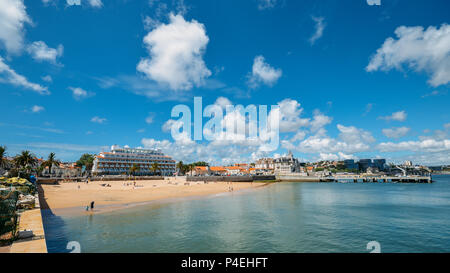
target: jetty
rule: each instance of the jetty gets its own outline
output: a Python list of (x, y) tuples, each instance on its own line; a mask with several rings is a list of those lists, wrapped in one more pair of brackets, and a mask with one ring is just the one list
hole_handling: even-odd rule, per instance
[(431, 176), (336, 176), (331, 178), (330, 176), (331, 182), (339, 182), (344, 183), (348, 182), (361, 183), (432, 183), (433, 181)]
[(432, 183), (432, 176), (401, 176), (369, 175), (347, 175), (325, 176), (307, 176), (303, 174), (283, 174), (281, 175), (276, 175), (276, 179), (279, 181), (290, 182), (329, 182), (352, 183)]

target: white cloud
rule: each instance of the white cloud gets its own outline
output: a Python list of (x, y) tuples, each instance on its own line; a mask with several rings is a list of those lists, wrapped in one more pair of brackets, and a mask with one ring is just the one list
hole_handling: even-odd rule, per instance
[[(280, 120), (279, 125), (279, 129), (281, 133), (288, 132), (295, 132), (300, 128), (309, 125), (310, 119), (301, 118), (301, 116), (303, 109), (298, 101), (290, 99), (285, 99), (278, 103)], [(273, 110), (269, 113), (269, 120), (271, 120), (274, 113)]]
[(282, 143), (285, 147), (290, 144), (291, 149), (304, 153), (321, 153), (325, 154), (336, 153), (353, 153), (362, 152), (370, 150), (372, 144), (375, 140), (369, 132), (362, 129), (359, 129), (353, 126), (345, 126), (338, 124), (337, 127), (340, 132), (338, 138), (332, 138), (326, 135), (324, 129), (319, 130), (316, 134), (305, 139), (298, 144), (294, 144), (289, 142)]
[(214, 104), (217, 105), (223, 109), (226, 110), (226, 106), (231, 105), (232, 105), (232, 103), (228, 98), (224, 97), (218, 97), (215, 102)]
[(258, 0), (258, 9), (261, 10), (269, 9), (275, 7), (275, 6), (277, 2), (277, 0)]
[(341, 139), (345, 142), (351, 144), (355, 144), (357, 145), (361, 143), (363, 144), (367, 143), (371, 143), (375, 141), (375, 140), (371, 134), (371, 133), (362, 129), (359, 129), (353, 126), (345, 126), (338, 124), (337, 127), (340, 132), (339, 137)]
[(386, 137), (391, 138), (400, 138), (408, 134), (410, 130), (410, 128), (406, 127), (399, 127), (397, 128), (390, 128), (382, 129), (382, 132)]
[(389, 121), (391, 120), (398, 121), (402, 122), (406, 120), (407, 116), (407, 113), (404, 111), (400, 111), (392, 113), (392, 115), (388, 116), (380, 117), (378, 118), (383, 119)]
[(373, 103), (368, 103), (365, 108), (365, 112), (363, 113), (363, 117), (364, 116), (371, 112), (373, 108)]
[(176, 120), (170, 119), (163, 124), (162, 128), (163, 132), (171, 132), (172, 128), (177, 129), (181, 128), (181, 127), (183, 124), (183, 122)]
[(76, 6), (74, 5), (80, 6), (81, 4), (81, 0), (66, 0), (67, 5), (70, 6)]
[(90, 6), (95, 8), (99, 8), (103, 7), (103, 4), (101, 0), (89, 0), (89, 2)]
[(5, 63), (2, 57), (0, 57), (0, 83), (8, 83), (13, 85), (22, 87), (37, 92), (42, 95), (46, 95), (50, 94), (50, 93), (47, 88), (42, 86), (38, 84), (29, 82), (25, 77), (19, 74), (18, 74)]
[(157, 27), (162, 24), (161, 23), (160, 20), (152, 18), (153, 17), (147, 16), (143, 19), (144, 27), (144, 29), (147, 30), (151, 30)]
[(96, 94), (92, 92), (89, 92), (81, 88), (77, 87), (69, 87), (69, 88), (72, 92), (73, 97), (77, 100), (81, 100), (85, 98), (91, 97), (92, 96)]
[(0, 3), (0, 41), (9, 53), (19, 53), (23, 47), (24, 25), (26, 23), (31, 23), (31, 20), (28, 16), (26, 12), (26, 7), (23, 2), (23, 0), (2, 0)]
[(331, 123), (333, 119), (332, 118), (321, 113), (320, 111), (316, 110), (315, 112), (314, 110), (314, 115), (313, 119), (310, 123), (310, 128), (312, 132), (315, 132), (327, 125)]
[(424, 72), (430, 75), (429, 83), (433, 86), (445, 85), (450, 82), (450, 25), (444, 24), (439, 28), (431, 26), (424, 30), (422, 26), (412, 27), (400, 26), (395, 31), (397, 38), (388, 38), (377, 52), (371, 59), (365, 70), (372, 71), (382, 70), (387, 71), (393, 69), (401, 70), (405, 66), (417, 72)]
[(49, 75), (45, 75), (47, 76), (43, 76), (42, 79), (43, 81), (48, 82), (52, 82), (53, 80), (51, 76)]
[[(423, 152), (421, 153), (428, 152), (439, 152), (450, 151), (450, 139), (441, 140), (429, 139), (423, 139), (425, 140), (411, 141), (406, 141), (397, 143), (389, 142), (380, 143), (377, 148), (382, 152), (389, 152), (408, 151)], [(450, 160), (450, 156), (449, 157)]]
[(299, 141), (303, 140), (306, 136), (306, 132), (304, 131), (298, 131), (291, 139), (290, 141), (292, 142)]
[(148, 125), (149, 124), (153, 123), (155, 115), (154, 113), (148, 113), (150, 114), (146, 117), (145, 121)]
[(381, 4), (381, 0), (366, 0), (368, 5), (373, 6), (371, 5), (376, 5), (380, 6)]
[[(18, 123), (10, 124), (5, 124), (0, 123), (0, 126), (5, 126), (18, 128), (24, 130), (28, 132), (36, 131), (40, 131), (58, 134), (64, 134), (65, 132), (59, 129), (53, 128), (48, 128), (40, 126), (32, 126), (17, 124)], [(44, 123), (45, 126), (53, 126), (50, 124), (46, 124)]]
[(96, 116), (92, 118), (91, 121), (91, 122), (96, 123), (102, 124), (106, 122), (108, 120), (105, 118), (103, 118)]
[(323, 36), (323, 32), (326, 26), (326, 24), (323, 17), (314, 17), (313, 15), (312, 19), (315, 23), (315, 33), (310, 37), (309, 41), (311, 45), (314, 45), (317, 40)]
[[(396, 143), (392, 142), (387, 142), (379, 143), (376, 147), (380, 152), (389, 153), (395, 153), (402, 152), (402, 156), (397, 156), (397, 159), (401, 161), (407, 159), (412, 160), (415, 162), (423, 164), (447, 164), (450, 160), (450, 151), (449, 126), (444, 123), (444, 130), (435, 130), (433, 135), (425, 136), (419, 136), (418, 140), (404, 141)], [(409, 154), (404, 154), (409, 152)]]
[(425, 94), (421, 96), (423, 98), (432, 97), (446, 95), (447, 93), (447, 91), (443, 91), (433, 90), (432, 92)]
[(58, 157), (62, 160), (67, 161), (74, 161), (78, 159), (82, 153), (97, 153), (101, 151), (110, 148), (105, 146), (93, 146), (75, 144), (63, 143), (47, 143), (41, 142), (39, 143), (28, 143), (12, 144), (8, 145), (11, 153), (18, 153), (25, 149), (33, 150), (34, 153), (39, 156), (47, 156), (51, 152), (56, 152)]
[(328, 153), (319, 153), (319, 159), (318, 157), (316, 161), (333, 161), (351, 159), (356, 159), (356, 156), (355, 156), (351, 154), (347, 154), (340, 152), (336, 153), (338, 154)]
[[(100, 8), (104, 6), (103, 5), (102, 0), (82, 0), (84, 1), (78, 0), (66, 0), (66, 4), (69, 6), (80, 6), (86, 2), (88, 3), (90, 7), (96, 8)], [(43, 0), (44, 3), (53, 1), (51, 0)]]
[(169, 86), (165, 87), (162, 86), (150, 79), (144, 76), (136, 75), (120, 75), (113, 78), (106, 77), (102, 78), (97, 78), (100, 88), (118, 88), (128, 92), (131, 92), (137, 95), (144, 96), (151, 99), (156, 102), (167, 101), (188, 101), (192, 99), (192, 95), (187, 92), (181, 92), (174, 90), (169, 89)]
[(265, 58), (260, 55), (254, 58), (254, 62), (252, 67), (252, 71), (249, 77), (248, 83), (250, 88), (258, 88), (261, 83), (265, 84), (269, 86), (273, 86), (278, 80), (282, 75), (282, 69), (276, 69), (271, 66), (265, 62)]
[(203, 55), (209, 40), (204, 25), (195, 20), (187, 21), (179, 13), (178, 15), (170, 14), (170, 22), (167, 24), (162, 24), (147, 34), (144, 39), (144, 43), (148, 50), (151, 58), (143, 58), (137, 66), (137, 70), (143, 73), (149, 78), (163, 85), (168, 85), (171, 90), (189, 90), (196, 86), (200, 86), (204, 84), (204, 80), (212, 74), (206, 66), (203, 59)]
[(27, 47), (27, 51), (32, 57), (34, 59), (38, 61), (47, 61), (52, 63), (55, 64), (57, 63), (57, 58), (61, 57), (63, 54), (64, 47), (60, 44), (56, 49), (48, 47), (45, 42), (41, 41), (35, 41)]
[(44, 107), (36, 105), (34, 105), (31, 109), (32, 112), (34, 113), (38, 113), (44, 111), (45, 109)]

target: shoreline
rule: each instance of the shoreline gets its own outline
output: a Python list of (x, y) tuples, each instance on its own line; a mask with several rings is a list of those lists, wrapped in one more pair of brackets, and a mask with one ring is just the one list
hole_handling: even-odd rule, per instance
[[(211, 182), (207, 184), (200, 182), (170, 181), (164, 180), (152, 181), (136, 181), (136, 188), (133, 181), (109, 181), (105, 182), (97, 181), (88, 183), (63, 183), (59, 185), (39, 185), (38, 188), (41, 206), (41, 210), (47, 210), (53, 214), (71, 211), (77, 214), (95, 214), (102, 213), (159, 202), (167, 203), (182, 200), (188, 200), (214, 196), (245, 192), (249, 190), (260, 188), (273, 183), (257, 182)], [(91, 201), (95, 202), (94, 210), (86, 211), (86, 207)], [(101, 186), (103, 184), (110, 185), (110, 187)], [(229, 190), (233, 187), (233, 191)]]

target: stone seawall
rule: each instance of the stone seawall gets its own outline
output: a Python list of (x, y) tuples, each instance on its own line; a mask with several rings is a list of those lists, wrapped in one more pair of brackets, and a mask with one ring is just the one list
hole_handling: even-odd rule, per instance
[(246, 182), (265, 181), (270, 181), (275, 180), (275, 176), (207, 176), (203, 177), (199, 176), (189, 176), (185, 179), (189, 182), (196, 182), (200, 181), (213, 182)]
[(312, 176), (307, 176), (291, 174), (286, 174), (284, 175), (277, 175), (276, 178), (277, 180), (287, 182), (319, 182), (323, 181), (318, 177)]

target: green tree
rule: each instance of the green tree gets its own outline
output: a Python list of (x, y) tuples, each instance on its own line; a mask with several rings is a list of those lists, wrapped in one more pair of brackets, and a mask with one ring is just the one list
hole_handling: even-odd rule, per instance
[(58, 160), (57, 160), (55, 156), (57, 156), (53, 152), (49, 154), (48, 158), (42, 165), (49, 168), (49, 172), (50, 176), (52, 174), (51, 169), (52, 171), (52, 166), (58, 166), (61, 162)]
[(155, 162), (151, 164), (151, 169), (150, 167), (151, 171), (155, 174), (156, 172), (157, 174), (160, 169), (161, 171), (161, 168), (158, 163)]
[(200, 162), (195, 162), (191, 164), (194, 166), (209, 166), (209, 163), (202, 161), (198, 161)]
[(95, 157), (94, 155), (89, 154), (86, 153), (85, 155), (84, 153), (76, 163), (76, 166), (80, 168), (81, 168), (84, 166), (87, 172), (90, 173), (91, 169), (92, 171), (93, 164)]

